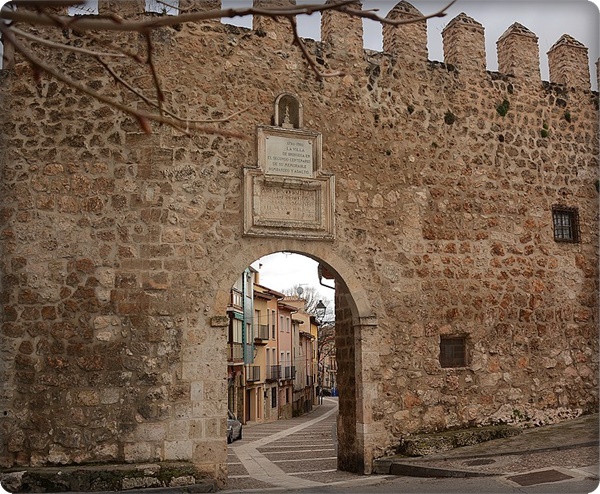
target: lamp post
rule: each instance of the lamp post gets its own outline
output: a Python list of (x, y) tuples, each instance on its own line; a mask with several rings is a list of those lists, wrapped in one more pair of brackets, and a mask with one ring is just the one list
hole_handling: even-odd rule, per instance
[(321, 326), (324, 320), (327, 307), (320, 299), (315, 308), (316, 318), (318, 330), (317, 331), (318, 336), (317, 343), (318, 384), (318, 403), (322, 405), (323, 399), (323, 364), (321, 361), (321, 355), (322, 343), (320, 340)]

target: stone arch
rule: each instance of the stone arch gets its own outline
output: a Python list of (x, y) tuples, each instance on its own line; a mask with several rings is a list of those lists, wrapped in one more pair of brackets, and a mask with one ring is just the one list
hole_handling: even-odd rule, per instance
[(267, 255), (278, 252), (290, 252), (304, 255), (320, 262), (336, 275), (336, 282), (340, 283), (346, 287), (352, 296), (350, 306), (354, 318), (370, 318), (374, 316), (365, 291), (352, 266), (336, 253), (330, 244), (312, 243), (296, 240), (284, 239), (286, 240), (273, 240), (266, 243), (254, 246), (250, 249), (241, 249), (237, 245), (233, 255), (226, 256), (217, 268), (221, 275), (213, 274), (213, 279), (219, 281), (215, 295), (215, 301), (212, 308), (216, 316), (225, 313), (231, 287), (239, 275), (254, 261)]
[(338, 360), (338, 382), (340, 389), (339, 401), (340, 409), (338, 420), (338, 469), (368, 474), (372, 471), (373, 452), (376, 446), (375, 437), (372, 433), (377, 426), (373, 421), (371, 405), (376, 397), (377, 387), (364, 363), (369, 362), (374, 358), (377, 350), (374, 346), (377, 323), (368, 296), (352, 265), (342, 258), (331, 243), (309, 242), (291, 239), (272, 239), (265, 241), (246, 239), (242, 248), (239, 244), (215, 266), (213, 273), (216, 289), (213, 304), (209, 310), (214, 320), (223, 320), (229, 299), (231, 287), (242, 272), (257, 259), (276, 252), (291, 252), (309, 257), (321, 263), (335, 276), (336, 286), (335, 294), (336, 312), (336, 341)]

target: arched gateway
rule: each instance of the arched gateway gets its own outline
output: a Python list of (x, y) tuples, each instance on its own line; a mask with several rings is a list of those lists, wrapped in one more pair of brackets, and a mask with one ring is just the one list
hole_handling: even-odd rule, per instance
[(235, 255), (223, 257), (223, 264), (215, 267), (214, 279), (219, 281), (212, 309), (217, 316), (211, 320), (213, 326), (227, 329), (229, 320), (225, 313), (232, 285), (242, 271), (256, 259), (277, 251), (287, 251), (305, 255), (312, 258), (328, 268), (329, 272), (335, 275), (336, 337), (339, 395), (338, 448), (338, 469), (369, 474), (372, 468), (373, 450), (383, 439), (376, 436), (377, 426), (373, 421), (371, 404), (377, 400), (377, 384), (369, 370), (362, 369), (362, 362), (377, 359), (377, 324), (364, 289), (361, 285), (352, 266), (339, 256), (331, 245), (312, 244), (302, 241), (286, 239), (271, 239), (265, 242), (248, 239), (236, 246)]
[[(402, 0), (388, 16), (417, 22), (383, 28), (383, 53), (363, 49), (361, 17), (323, 11), (321, 41), (305, 41), (318, 69), (341, 74), (323, 81), (313, 75), (284, 22), (257, 16), (252, 31), (211, 21), (156, 27), (151, 40), (114, 31), (86, 38), (85, 19), (59, 21), (60, 29), (14, 22), (29, 35), (13, 34), (22, 43), (47, 34), (49, 42), (31, 42), (38, 61), (103, 96), (143, 109), (154, 96), (138, 101), (139, 90), (155, 96), (154, 68), (160, 77), (165, 119), (170, 112), (197, 122), (210, 118), (212, 132), (192, 131), (189, 137), (166, 126), (148, 126), (55, 79), (34, 77), (19, 50), (6, 49), (7, 63), (1, 73), (0, 248), (1, 357), (0, 362), (0, 469), (14, 470), (94, 464), (96, 469), (127, 471), (127, 481), (101, 490), (161, 484), (175, 461), (193, 469), (181, 482), (199, 475), (225, 481), (226, 473), (226, 308), (229, 289), (245, 268), (259, 257), (282, 250), (305, 254), (325, 265), (336, 276), (336, 318), (340, 389), (339, 468), (370, 473), (373, 459), (391, 452), (405, 434), (496, 423), (549, 423), (598, 409), (598, 93), (590, 90), (587, 48), (566, 34), (548, 51), (551, 83), (540, 81), (537, 36), (516, 22), (497, 41), (499, 72), (486, 72), (484, 26), (461, 13), (443, 31), (445, 63), (427, 61), (427, 27), (415, 8)], [(160, 16), (143, 12), (144, 2), (101, 1), (97, 5), (107, 24), (120, 16), (162, 22)], [(152, 42), (152, 67), (148, 70), (122, 53), (145, 51)], [(118, 45), (125, 48), (101, 66), (88, 53)], [(180, 3), (190, 12), (219, 7), (219, 0)], [(56, 5), (50, 22), (67, 11)], [(9, 15), (26, 18), (26, 5)]]

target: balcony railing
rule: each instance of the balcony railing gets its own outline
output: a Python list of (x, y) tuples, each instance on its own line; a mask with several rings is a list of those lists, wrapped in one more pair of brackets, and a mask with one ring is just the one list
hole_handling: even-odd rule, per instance
[(248, 365), (247, 370), (246, 380), (251, 382), (260, 381), (260, 366), (249, 366)]
[(228, 346), (228, 361), (239, 361), (243, 360), (243, 344), (241, 343), (230, 343)]
[(266, 340), (269, 340), (269, 326), (267, 325), (257, 325), (255, 329), (256, 330), (255, 339), (255, 343), (257, 339), (259, 343), (264, 341), (266, 344)]
[(296, 371), (295, 370), (295, 366), (287, 366), (283, 368), (283, 374), (282, 379), (286, 379), (286, 380), (290, 379), (294, 379)]
[(241, 309), (242, 307), (242, 294), (236, 290), (232, 290), (231, 293), (230, 301), (230, 305), (234, 308)]
[(268, 366), (267, 369), (267, 381), (275, 381), (281, 379), (281, 366), (279, 365), (276, 365), (272, 366)]

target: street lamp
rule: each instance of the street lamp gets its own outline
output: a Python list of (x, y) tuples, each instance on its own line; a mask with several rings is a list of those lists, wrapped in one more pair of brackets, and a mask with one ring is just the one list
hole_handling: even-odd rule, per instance
[[(320, 405), (323, 401), (323, 364), (321, 361), (321, 355), (322, 343), (318, 338), (317, 343), (317, 353), (318, 375), (318, 401)], [(321, 326), (324, 320), (327, 307), (320, 299), (315, 308), (316, 315), (316, 319), (318, 324), (318, 332), (319, 336), (321, 336), (320, 332)]]
[(319, 325), (321, 325), (324, 319), (324, 318), (326, 311), (326, 305), (321, 301), (323, 300), (319, 300), (316, 306), (315, 310), (317, 318)]

